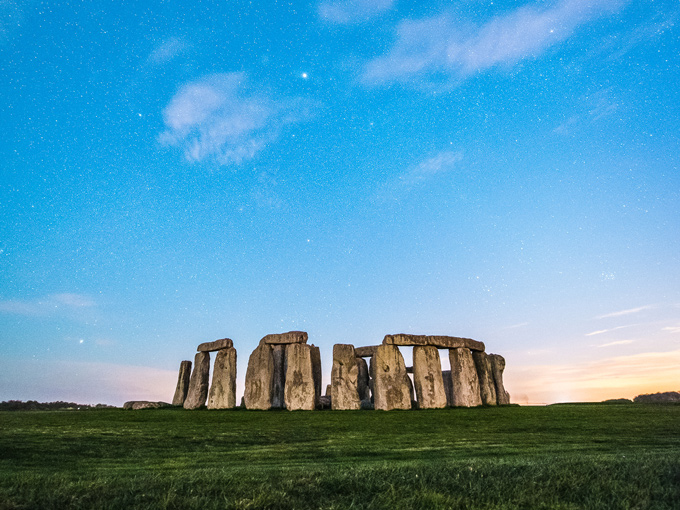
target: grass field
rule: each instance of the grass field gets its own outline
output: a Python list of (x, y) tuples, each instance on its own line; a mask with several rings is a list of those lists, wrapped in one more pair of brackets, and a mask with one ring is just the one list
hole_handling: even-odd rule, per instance
[(592, 404), (541, 407), (516, 407), (387, 412), (368, 411), (330, 412), (185, 411), (181, 409), (134, 411), (110, 410), (46, 412), (0, 412), (0, 509), (101, 508), (271, 508), (323, 508), (608, 509), (680, 509), (680, 405), (614, 405)]

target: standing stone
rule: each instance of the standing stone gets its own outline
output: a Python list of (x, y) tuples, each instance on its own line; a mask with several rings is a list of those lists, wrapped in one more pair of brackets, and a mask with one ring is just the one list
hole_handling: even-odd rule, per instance
[(316, 395), (312, 363), (311, 350), (311, 346), (304, 343), (291, 343), (286, 346), (286, 376), (284, 396), (287, 410), (314, 410), (317, 399)]
[(358, 371), (357, 378), (357, 389), (360, 401), (370, 400), (369, 372), (368, 365), (365, 359), (361, 357), (357, 357), (355, 358)]
[(446, 396), (447, 406), (453, 406), (453, 397), (452, 378), (450, 370), (442, 371), (442, 377)]
[(413, 349), (413, 373), (416, 395), (419, 409), (441, 408), (445, 407), (447, 403), (443, 380), (439, 353), (437, 348), (433, 346), (415, 346)]
[(271, 346), (266, 344), (260, 344), (252, 353), (249, 359), (245, 381), (244, 402), (247, 409), (252, 409), (267, 410), (271, 408), (274, 365)]
[(186, 409), (197, 409), (205, 405), (208, 394), (209, 384), (210, 356), (209, 352), (198, 352), (195, 356), (193, 371), (190, 380), (187, 397), (182, 406)]
[(273, 362), (273, 376), (271, 402), (271, 408), (277, 409), (281, 409), (285, 408), (284, 394), (285, 384), (285, 345), (271, 345), (271, 351)]
[(403, 358), (397, 346), (383, 344), (377, 349), (372, 361), (374, 373), (374, 402), (376, 410), (407, 409), (411, 409), (410, 382)]
[(495, 386), (488, 356), (485, 352), (473, 351), (472, 354), (479, 380), (481, 401), (485, 405), (496, 405), (497, 401)]
[(449, 349), (452, 380), (452, 398), (454, 406), (460, 406), (469, 407), (478, 406), (482, 404), (478, 377), (470, 349), (462, 348)]
[(510, 404), (510, 395), (505, 390), (503, 382), (503, 373), (505, 366), (505, 360), (501, 355), (495, 354), (491, 354), (488, 356), (490, 364), (496, 391), (497, 405), (506, 405)]
[(331, 402), (333, 410), (355, 410), (360, 409), (361, 404), (358, 392), (358, 368), (353, 346), (349, 344), (335, 344), (333, 347), (333, 362), (331, 376)]
[(175, 406), (182, 406), (187, 396), (191, 373), (191, 368), (192, 364), (191, 361), (186, 360), (181, 362), (179, 372), (178, 381), (172, 403)]
[(322, 394), (322, 371), (320, 351), (319, 347), (312, 344), (310, 352), (311, 356), (313, 376), (314, 382), (315, 393), (316, 399), (315, 404), (317, 407), (320, 403), (320, 398)]
[(209, 394), (207, 407), (210, 409), (230, 409), (236, 407), (236, 348), (229, 348), (218, 350), (214, 363), (212, 381)]

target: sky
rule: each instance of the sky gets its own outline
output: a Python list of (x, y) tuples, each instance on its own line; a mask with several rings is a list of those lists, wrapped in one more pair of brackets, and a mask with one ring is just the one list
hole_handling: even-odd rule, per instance
[(680, 5), (675, 0), (609, 0), (485, 1), (478, 0), (154, 1), (145, 2), (0, 0), (0, 399), (120, 404), (131, 399), (171, 401), (181, 360), (192, 360), (198, 343), (229, 337), (238, 351), (237, 395), (241, 395), (248, 357), (264, 335), (302, 329), (322, 352), (324, 379), (329, 382), (333, 344), (375, 345), (394, 332), (472, 337), (506, 358), (505, 384), (514, 401), (521, 404), (630, 398), (642, 393), (680, 390)]

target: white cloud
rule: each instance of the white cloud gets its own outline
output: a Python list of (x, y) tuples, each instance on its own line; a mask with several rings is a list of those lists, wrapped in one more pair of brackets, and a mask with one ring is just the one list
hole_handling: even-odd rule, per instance
[(463, 158), (463, 152), (443, 151), (434, 156), (424, 160), (410, 168), (405, 172), (394, 179), (383, 184), (378, 193), (379, 199), (398, 199), (407, 194), (416, 186), (427, 181), (436, 175), (452, 171)]
[(620, 341), (615, 341), (599, 345), (597, 347), (603, 348), (605, 347), (609, 347), (621, 345), (628, 345), (633, 343), (635, 341), (631, 340), (618, 340)]
[(163, 117), (166, 128), (159, 136), (160, 143), (181, 148), (188, 162), (199, 162), (211, 158), (223, 165), (239, 164), (254, 157), (269, 144), (279, 138), (281, 129), (286, 125), (301, 121), (309, 115), (308, 107), (301, 99), (276, 100), (263, 94), (253, 93), (249, 90), (247, 76), (243, 73), (225, 73), (210, 75), (182, 86), (163, 111)]
[(180, 38), (172, 37), (163, 42), (152, 51), (148, 58), (149, 62), (154, 65), (162, 65), (170, 61), (181, 53), (186, 49), (186, 44)]
[(597, 316), (596, 319), (601, 319), (617, 317), (634, 314), (647, 310), (655, 308), (655, 305), (645, 305), (639, 307), (617, 311), (603, 315)]
[(593, 336), (603, 334), (622, 329), (636, 326), (638, 324), (631, 324), (633, 325), (628, 325), (620, 326), (608, 329), (599, 330), (588, 333), (584, 336)]
[(65, 315), (72, 315), (77, 314), (86, 309), (91, 309), (96, 306), (95, 301), (87, 295), (72, 293), (62, 293), (58, 294), (54, 294), (32, 300), (8, 300), (0, 301), (0, 312), (19, 315), (39, 317), (42, 316)]
[(521, 7), (478, 26), (462, 23), (448, 13), (424, 19), (403, 21), (396, 29), (397, 40), (387, 55), (379, 57), (367, 63), (361, 78), (364, 83), (372, 86), (392, 82), (417, 82), (426, 83), (436, 81), (454, 82), (465, 78), (475, 73), (496, 67), (509, 67), (524, 59), (538, 57), (551, 47), (566, 40), (581, 25), (591, 20), (619, 9), (627, 0), (559, 0), (546, 9), (536, 4)]
[(350, 24), (363, 22), (382, 14), (392, 8), (396, 0), (327, 0), (321, 2), (319, 6), (319, 16), (329, 22), (340, 24)]

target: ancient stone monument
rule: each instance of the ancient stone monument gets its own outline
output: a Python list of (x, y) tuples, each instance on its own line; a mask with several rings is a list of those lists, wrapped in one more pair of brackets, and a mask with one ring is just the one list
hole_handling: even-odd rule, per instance
[(359, 368), (353, 346), (348, 344), (335, 344), (333, 347), (333, 362), (331, 376), (331, 401), (332, 409), (337, 410), (356, 410), (361, 408), (361, 399), (359, 395), (358, 381), (359, 377)]
[(374, 383), (374, 404), (376, 410), (411, 409), (411, 385), (402, 355), (397, 346), (390, 344), (383, 344), (377, 348), (376, 352), (372, 359)]
[[(402, 334), (386, 335), (380, 345), (355, 347), (350, 344), (336, 344), (333, 349), (333, 364), (330, 384), (322, 397), (322, 375), (320, 349), (307, 343), (307, 332), (291, 331), (286, 333), (265, 335), (249, 357), (242, 405), (249, 409), (269, 409), (310, 410), (318, 408), (347, 409), (374, 409), (382, 410), (419, 408), (426, 409), (453, 406), (506, 405), (511, 402), (503, 384), (504, 357), (496, 354), (486, 354), (484, 343), (469, 338)], [(185, 409), (196, 409), (206, 405), (211, 409), (233, 408), (236, 404), (236, 351), (230, 338), (199, 344), (193, 366), (189, 360), (181, 363), (173, 405), (183, 405)], [(413, 367), (406, 367), (399, 347), (413, 347)], [(451, 370), (442, 371), (439, 349), (448, 350)], [(209, 387), (210, 352), (216, 352), (212, 381)], [(368, 365), (364, 358), (370, 358)]]
[(210, 388), (207, 407), (210, 409), (228, 409), (236, 407), (236, 362), (237, 358), (236, 351), (233, 347), (218, 349), (214, 364), (212, 382)]
[(437, 347), (430, 345), (419, 345), (414, 347), (413, 352), (413, 371), (417, 403), (420, 409), (441, 408), (446, 406), (447, 402), (441, 368), (440, 357)]
[(470, 349), (463, 347), (448, 350), (451, 368), (452, 384), (452, 400), (454, 406), (460, 406), (469, 407), (478, 406), (482, 404), (480, 392), (479, 381), (473, 358)]
[(194, 366), (189, 385), (188, 393), (184, 403), (184, 409), (197, 409), (205, 405), (208, 394), (209, 382), (210, 356), (208, 352), (201, 351), (195, 355)]
[(503, 381), (503, 373), (505, 366), (505, 360), (501, 355), (495, 354), (489, 354), (489, 359), (495, 387), (498, 405), (505, 405), (510, 404), (510, 395), (505, 391)]
[(477, 351), (473, 351), (472, 354), (478, 377), (480, 388), (480, 394), (483, 405), (496, 405), (497, 401), (495, 385), (488, 356), (485, 352)]
[(285, 333), (268, 335), (262, 338), (258, 346), (250, 356), (245, 383), (244, 403), (247, 409), (260, 409), (285, 408), (291, 410), (312, 410), (320, 403), (322, 379), (320, 351), (316, 346), (307, 344), (308, 336), (306, 332), (292, 331)]
[(191, 367), (192, 365), (191, 361), (186, 360), (181, 362), (179, 371), (178, 380), (174, 396), (172, 401), (172, 405), (177, 406), (183, 406), (184, 402), (186, 399), (188, 391), (191, 373)]

